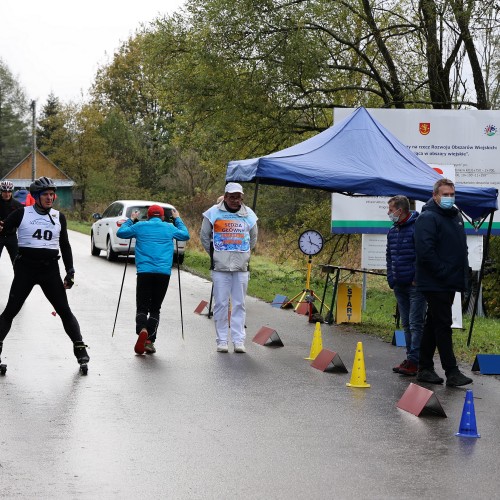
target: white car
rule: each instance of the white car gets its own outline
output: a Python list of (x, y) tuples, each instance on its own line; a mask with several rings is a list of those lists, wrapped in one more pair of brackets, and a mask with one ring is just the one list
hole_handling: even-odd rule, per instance
[[(99, 256), (102, 249), (106, 251), (106, 257), (108, 261), (116, 261), (119, 255), (133, 255), (135, 251), (135, 238), (130, 239), (122, 239), (116, 236), (118, 228), (130, 217), (131, 213), (137, 210), (140, 211), (139, 220), (147, 220), (147, 212), (149, 207), (156, 204), (164, 208), (164, 220), (170, 223), (173, 219), (171, 215), (174, 208), (171, 204), (153, 201), (137, 200), (117, 200), (107, 207), (103, 214), (95, 213), (91, 216), (96, 220), (91, 227), (91, 254), (94, 256)], [(186, 241), (176, 241), (174, 251), (174, 261), (183, 264)]]

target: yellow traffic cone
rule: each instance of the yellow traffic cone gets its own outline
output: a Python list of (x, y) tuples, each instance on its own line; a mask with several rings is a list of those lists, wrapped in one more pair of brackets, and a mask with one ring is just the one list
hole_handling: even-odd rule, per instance
[(322, 338), (321, 331), (320, 322), (317, 322), (316, 324), (310, 351), (309, 357), (303, 359), (310, 360), (315, 360), (318, 355), (323, 349), (322, 344)]
[(362, 342), (358, 342), (357, 345), (350, 383), (345, 383), (349, 387), (368, 388), (371, 386), (366, 381), (366, 376), (364, 360)]

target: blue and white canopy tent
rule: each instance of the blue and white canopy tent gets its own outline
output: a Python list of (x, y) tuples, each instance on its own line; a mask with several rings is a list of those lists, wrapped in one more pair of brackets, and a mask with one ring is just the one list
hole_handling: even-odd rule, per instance
[[(229, 162), (225, 181), (248, 182), (271, 185), (318, 189), (354, 196), (391, 196), (402, 194), (411, 199), (426, 202), (431, 197), (433, 184), (442, 177), (372, 117), (365, 108), (361, 107), (337, 124), (309, 139), (281, 151), (257, 158)], [(456, 204), (463, 213), (478, 224), (494, 211), (498, 209), (497, 190), (490, 187), (479, 187), (456, 184)]]
[[(431, 197), (433, 184), (442, 177), (372, 117), (365, 108), (360, 107), (345, 119), (313, 137), (286, 149), (257, 158), (231, 161), (227, 165), (226, 181), (247, 182), (256, 182), (254, 208), (259, 184), (317, 189), (353, 196), (385, 196), (404, 195), (411, 199), (426, 202)], [(494, 214), (498, 207), (498, 190), (491, 187), (480, 187), (456, 184), (456, 205), (475, 228), (479, 228), (489, 215), (489, 224), (479, 280), (481, 283)], [(476, 297), (471, 330), (477, 305)]]

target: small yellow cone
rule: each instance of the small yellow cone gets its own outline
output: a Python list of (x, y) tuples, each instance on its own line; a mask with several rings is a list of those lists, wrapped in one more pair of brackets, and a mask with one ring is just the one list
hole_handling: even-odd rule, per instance
[(362, 342), (358, 342), (355, 355), (350, 383), (346, 383), (347, 387), (369, 388), (370, 384), (367, 383), (363, 352)]
[(322, 344), (322, 336), (321, 331), (320, 322), (316, 322), (315, 330), (313, 336), (309, 357), (303, 359), (310, 360), (315, 360), (318, 355), (323, 349)]

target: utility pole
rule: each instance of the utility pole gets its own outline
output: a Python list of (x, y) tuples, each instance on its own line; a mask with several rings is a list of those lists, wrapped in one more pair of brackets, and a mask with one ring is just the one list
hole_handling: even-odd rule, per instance
[(32, 110), (32, 170), (31, 175), (32, 179), (30, 180), (34, 181), (36, 177), (36, 120), (36, 101), (32, 100), (30, 106)]

